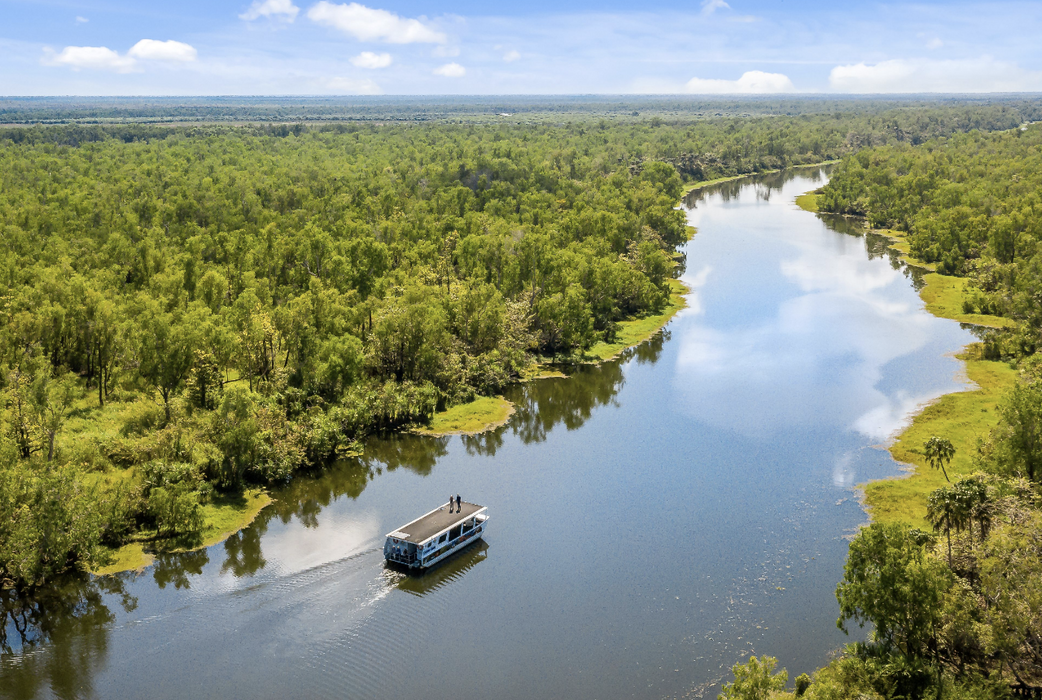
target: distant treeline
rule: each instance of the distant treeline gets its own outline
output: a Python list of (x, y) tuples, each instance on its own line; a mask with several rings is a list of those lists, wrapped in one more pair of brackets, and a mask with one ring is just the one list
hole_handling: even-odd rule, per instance
[(0, 97), (0, 123), (21, 124), (109, 123), (118, 122), (324, 122), (349, 121), (424, 122), (434, 121), (559, 122), (604, 119), (636, 122), (657, 117), (672, 121), (690, 121), (723, 117), (788, 116), (819, 114), (868, 115), (890, 112), (957, 111), (984, 116), (974, 128), (989, 129), (998, 128), (987, 123), (990, 112), (1007, 111), (1019, 114), (1020, 123), (1042, 118), (1038, 98), (1017, 96), (941, 97), (730, 96), (712, 97), (692, 95), (638, 96), (420, 96), (232, 97)]
[(676, 125), (660, 119), (621, 124), (596, 119), (555, 126), (364, 124), (159, 127), (138, 125), (17, 128), (0, 132), (0, 356), (4, 396), (0, 449), (0, 577), (21, 586), (37, 584), (72, 564), (98, 561), (102, 544), (116, 546), (143, 527), (158, 537), (187, 536), (199, 529), (199, 505), (216, 490), (235, 491), (247, 482), (285, 481), (294, 471), (355, 450), (364, 435), (427, 422), (435, 410), (499, 391), (539, 358), (576, 359), (597, 340), (611, 340), (621, 320), (662, 310), (687, 232), (683, 215), (674, 208), (686, 180), (703, 180), (840, 158), (866, 145), (911, 143), (971, 128), (1005, 128), (1023, 121), (1025, 106), (979, 103), (940, 103), (929, 109), (692, 121)]

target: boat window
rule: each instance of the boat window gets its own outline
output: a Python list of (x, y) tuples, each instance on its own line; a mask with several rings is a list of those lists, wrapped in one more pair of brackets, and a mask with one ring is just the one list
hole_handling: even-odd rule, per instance
[(447, 540), (448, 534), (449, 533), (442, 534), (438, 541), (439, 544), (443, 543)]

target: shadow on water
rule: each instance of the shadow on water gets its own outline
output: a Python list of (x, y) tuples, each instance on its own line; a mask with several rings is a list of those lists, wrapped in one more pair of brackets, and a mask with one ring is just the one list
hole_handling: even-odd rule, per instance
[(438, 564), (430, 570), (419, 574), (403, 571), (389, 564), (385, 564), (388, 575), (397, 577), (395, 585), (400, 589), (411, 594), (421, 597), (451, 583), (488, 558), (489, 543), (482, 539)]
[[(127, 613), (137, 608), (137, 599), (127, 593), (125, 584), (128, 575), (90, 578), (70, 578), (56, 583), (32, 596), (22, 596), (12, 590), (0, 590), (0, 675), (3, 679), (0, 689), (0, 697), (29, 698), (40, 696), (47, 689), (57, 697), (81, 697), (93, 695), (93, 676), (106, 662), (110, 627), (116, 617), (104, 602), (104, 595), (118, 596), (120, 604)], [(46, 646), (49, 653), (33, 653)]]

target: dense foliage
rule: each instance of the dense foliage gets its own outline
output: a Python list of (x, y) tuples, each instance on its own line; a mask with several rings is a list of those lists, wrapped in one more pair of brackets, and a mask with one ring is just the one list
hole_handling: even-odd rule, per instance
[(966, 312), (999, 314), (1019, 321), (1020, 328), (993, 345), (996, 353), (1014, 357), (1033, 354), (1040, 344), (1039, 333), (1042, 323), (1042, 127), (1033, 125), (999, 134), (970, 133), (937, 140), (916, 147), (897, 145), (862, 151), (845, 159), (824, 189), (818, 205), (824, 211), (864, 215), (872, 225), (908, 231), (912, 255), (925, 262), (935, 263), (938, 273), (969, 277), (973, 293), (966, 303)]
[(539, 358), (578, 359), (595, 341), (612, 339), (621, 320), (663, 310), (687, 228), (675, 205), (684, 179), (699, 180), (833, 159), (867, 145), (917, 141), (970, 128), (1009, 128), (1038, 105), (998, 103), (939, 105), (921, 111), (842, 108), (790, 117), (701, 119), (670, 124), (661, 118), (617, 124), (586, 119), (560, 126), (340, 124), (165, 128), (140, 125), (18, 128), (0, 132), (0, 354), (4, 398), (1, 447), (4, 487), (0, 501), (0, 577), (21, 585), (41, 583), (72, 563), (97, 561), (101, 544), (116, 546), (137, 528), (166, 539), (189, 536), (201, 527), (200, 509), (216, 491), (287, 479), (294, 471), (355, 449), (365, 435), (428, 421), (435, 410), (499, 391)]

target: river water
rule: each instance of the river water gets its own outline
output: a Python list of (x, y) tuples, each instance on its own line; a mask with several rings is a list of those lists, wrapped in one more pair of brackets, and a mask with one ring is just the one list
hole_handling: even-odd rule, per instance
[[(835, 593), (850, 535), (867, 519), (853, 491), (857, 482), (900, 473), (882, 445), (922, 402), (966, 387), (952, 353), (974, 339), (967, 329), (925, 313), (911, 271), (901, 268), (878, 237), (797, 209), (793, 197), (824, 183), (825, 171), (805, 170), (726, 183), (691, 194), (683, 204), (699, 233), (687, 246), (688, 305), (660, 336), (612, 362), (510, 389), (517, 411), (508, 426), (477, 438), (400, 437), (370, 442), (365, 457), (292, 482), (249, 528), (224, 543), (199, 552), (164, 556), (144, 572), (75, 583), (36, 600), (5, 625), (7, 651), (0, 658), (0, 695), (12, 697), (286, 698), (644, 698), (713, 697), (731, 665), (751, 653), (776, 655), (792, 676), (818, 667), (849, 638), (837, 629)], [(422, 577), (406, 577), (383, 566), (381, 536), (457, 494), (490, 507), (487, 539)]]

